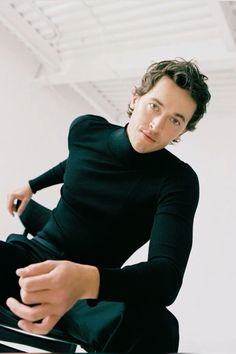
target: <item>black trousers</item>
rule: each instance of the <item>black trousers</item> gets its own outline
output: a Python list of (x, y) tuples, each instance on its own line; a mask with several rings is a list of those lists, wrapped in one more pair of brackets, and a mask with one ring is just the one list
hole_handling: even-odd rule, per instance
[(94, 351), (108, 353), (130, 353), (134, 354), (138, 353), (146, 354), (175, 353), (178, 351), (179, 337), (178, 322), (172, 313), (165, 308), (152, 304), (131, 304), (116, 302), (101, 301), (93, 304), (85, 300), (81, 300), (63, 317), (58, 326), (66, 327), (67, 332), (83, 343), (81, 346), (89, 352)]
[(16, 234), (12, 234), (8, 236), (7, 241), (0, 241), (0, 282), (1, 286), (0, 297), (0, 305), (5, 306), (6, 299), (10, 296), (17, 297), (15, 298), (20, 299), (20, 289), (18, 283), (19, 278), (17, 277), (15, 272), (17, 268), (25, 267), (30, 264), (39, 262), (44, 261), (50, 259), (62, 259), (61, 254), (58, 250), (58, 253), (54, 248), (53, 251), (32, 239), (32, 241), (21, 235)]
[[(173, 353), (178, 351), (179, 335), (178, 322), (172, 313), (165, 308), (154, 304), (126, 303), (105, 301), (79, 300), (73, 308), (64, 315), (57, 325), (57, 327), (62, 329), (69, 334), (76, 338), (83, 348), (89, 352), (120, 353), (140, 353), (145, 354)], [(60, 259), (60, 255), (54, 251), (37, 244), (37, 252), (34, 244), (30, 241), (23, 243), (15, 241), (11, 243), (0, 241), (0, 262), (1, 266), (0, 275), (0, 282), (1, 286), (0, 297), (0, 302), (4, 307), (7, 297), (12, 296), (20, 299), (20, 291), (18, 283), (18, 277), (14, 274), (17, 268), (26, 266), (30, 264), (48, 259)]]

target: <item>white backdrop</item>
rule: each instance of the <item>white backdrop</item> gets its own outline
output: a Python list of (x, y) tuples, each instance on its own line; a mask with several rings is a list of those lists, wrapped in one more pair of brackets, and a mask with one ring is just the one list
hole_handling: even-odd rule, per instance
[[(235, 135), (236, 127), (235, 112), (216, 115), (209, 111), (195, 132), (186, 134), (179, 145), (171, 148), (179, 156), (191, 164), (199, 176), (201, 191), (200, 201), (195, 220), (194, 231), (194, 242), (183, 284), (177, 300), (170, 308), (180, 321), (180, 351), (196, 353), (217, 353), (235, 352), (236, 345), (235, 320), (236, 277), (235, 266), (235, 212), (234, 201), (236, 196), (235, 175)], [(1, 59), (0, 74), (1, 127), (0, 132), (0, 162), (1, 166), (0, 185), (0, 235), (3, 240), (9, 233), (21, 231), (22, 228), (17, 219), (8, 215), (5, 206), (7, 192), (23, 184), (28, 180), (63, 160), (67, 155), (67, 134), (70, 123), (78, 115), (93, 111), (89, 105), (66, 88), (57, 89), (41, 87), (33, 82), (40, 65), (30, 52), (13, 36), (0, 26), (0, 55)], [(59, 185), (40, 192), (34, 197), (49, 207), (53, 207), (59, 195)], [(145, 259), (147, 247), (143, 247), (130, 259), (129, 263)]]

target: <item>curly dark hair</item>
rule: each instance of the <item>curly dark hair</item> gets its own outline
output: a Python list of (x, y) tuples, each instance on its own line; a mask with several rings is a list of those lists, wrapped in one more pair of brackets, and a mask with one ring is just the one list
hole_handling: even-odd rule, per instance
[[(197, 104), (197, 107), (191, 119), (187, 125), (186, 130), (193, 131), (196, 127), (196, 125), (203, 116), (206, 111), (207, 104), (210, 100), (211, 96), (206, 83), (208, 77), (202, 74), (199, 70), (198, 66), (192, 60), (188, 61), (182, 58), (172, 60), (166, 60), (151, 64), (147, 69), (146, 72), (142, 78), (140, 87), (136, 87), (136, 91), (139, 96), (141, 96), (145, 94), (152, 89), (155, 85), (163, 76), (167, 76), (171, 78), (178, 86), (184, 89), (188, 90), (191, 96)], [(133, 110), (129, 104), (127, 114), (131, 117)]]

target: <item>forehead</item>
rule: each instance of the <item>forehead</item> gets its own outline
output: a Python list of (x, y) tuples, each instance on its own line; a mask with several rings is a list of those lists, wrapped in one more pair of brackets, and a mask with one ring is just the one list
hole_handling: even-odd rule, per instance
[(167, 76), (163, 76), (147, 94), (145, 95), (147, 99), (151, 98), (156, 99), (162, 103), (164, 107), (169, 110), (173, 113), (178, 113), (190, 118), (191, 118), (196, 108), (196, 102), (191, 96), (189, 91), (178, 86), (172, 79)]
[(164, 76), (160, 78), (156, 83), (147, 93), (148, 94), (152, 93), (160, 95), (168, 95), (171, 93), (170, 92), (175, 94), (176, 95), (181, 95), (189, 94), (187, 95), (191, 97), (189, 91), (182, 88), (175, 83), (171, 78), (167, 76)]

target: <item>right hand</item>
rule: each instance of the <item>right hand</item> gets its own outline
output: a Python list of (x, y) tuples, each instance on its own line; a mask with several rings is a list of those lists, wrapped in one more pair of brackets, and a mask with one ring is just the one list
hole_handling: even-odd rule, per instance
[[(31, 198), (33, 193), (29, 184), (27, 184), (23, 186), (12, 192), (9, 192), (7, 196), (7, 208), (9, 212), (13, 217), (16, 211), (20, 216), (23, 211)], [(19, 200), (21, 201), (20, 205), (17, 210), (16, 207), (17, 200)]]

